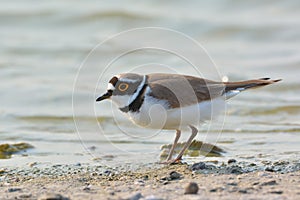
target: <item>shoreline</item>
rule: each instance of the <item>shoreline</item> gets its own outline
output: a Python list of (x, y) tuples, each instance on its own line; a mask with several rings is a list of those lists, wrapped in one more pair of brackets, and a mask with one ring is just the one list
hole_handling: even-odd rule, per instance
[[(222, 163), (217, 165), (209, 162), (202, 162), (192, 165), (182, 164), (166, 166), (158, 165), (151, 167), (141, 167), (132, 171), (128, 171), (116, 168), (107, 168), (103, 166), (93, 166), (77, 164), (75, 165), (55, 165), (41, 168), (37, 164), (27, 168), (6, 168), (0, 169), (0, 199), (48, 199), (52, 198), (61, 199), (157, 199), (233, 199), (272, 199), (276, 198), (283, 199), (296, 199), (300, 197), (300, 161), (289, 162), (285, 161), (269, 163), (265, 163), (265, 169), (253, 165), (249, 170), (250, 163), (238, 162), (232, 159), (226, 163)], [(198, 184), (199, 190), (197, 194), (185, 194), (185, 188), (190, 182), (194, 182)]]

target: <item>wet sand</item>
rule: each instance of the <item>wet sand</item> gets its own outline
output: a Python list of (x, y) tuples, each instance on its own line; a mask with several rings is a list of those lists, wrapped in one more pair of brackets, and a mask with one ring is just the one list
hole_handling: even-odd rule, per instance
[[(217, 165), (206, 162), (202, 162), (189, 166), (185, 164), (166, 166), (153, 165), (153, 167), (139, 167), (138, 169), (130, 171), (125, 171), (115, 168), (106, 168), (102, 166), (76, 165), (55, 165), (47, 167), (40, 167), (33, 162), (27, 169), (21, 168), (4, 168), (0, 170), (0, 199), (130, 199), (134, 200), (143, 199), (246, 199), (300, 199), (300, 164), (298, 161), (292, 162), (283, 162), (265, 163), (265, 167), (261, 168), (249, 163), (239, 163), (234, 160), (229, 160), (229, 163), (224, 163)], [(190, 182), (194, 182), (198, 184), (199, 190), (197, 194), (185, 194), (185, 188)]]

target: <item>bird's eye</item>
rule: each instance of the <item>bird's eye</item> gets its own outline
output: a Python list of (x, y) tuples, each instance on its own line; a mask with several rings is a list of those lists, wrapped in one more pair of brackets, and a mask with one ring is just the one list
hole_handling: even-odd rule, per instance
[(121, 83), (118, 87), (119, 90), (123, 92), (127, 90), (129, 86), (127, 83)]

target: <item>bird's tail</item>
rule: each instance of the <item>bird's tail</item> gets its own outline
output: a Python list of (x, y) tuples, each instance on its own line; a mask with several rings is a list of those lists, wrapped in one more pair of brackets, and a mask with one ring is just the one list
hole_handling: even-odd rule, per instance
[(281, 79), (271, 80), (269, 79), (271, 78), (259, 78), (261, 79), (243, 81), (239, 82), (224, 82), (225, 88), (224, 94), (226, 95), (226, 99), (228, 99), (234, 96), (235, 96), (241, 92), (248, 89), (252, 89), (268, 85), (281, 81)]

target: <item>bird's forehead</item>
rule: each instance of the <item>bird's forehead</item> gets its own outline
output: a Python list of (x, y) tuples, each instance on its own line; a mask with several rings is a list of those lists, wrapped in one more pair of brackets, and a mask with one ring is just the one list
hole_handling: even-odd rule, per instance
[(134, 83), (139, 82), (139, 80), (126, 78), (120, 78), (119, 81), (121, 82), (130, 83)]
[(139, 75), (140, 74), (128, 73), (124, 73), (126, 74), (121, 74), (113, 76), (110, 80), (108, 84), (108, 90), (114, 90), (118, 84), (123, 83), (127, 83), (133, 86), (136, 85), (141, 84), (139, 83), (143, 80), (143, 76)]
[(132, 73), (124, 73), (126, 74), (122, 74), (115, 76), (118, 77), (119, 81), (130, 83), (133, 83), (142, 81), (143, 77), (141, 75)]

